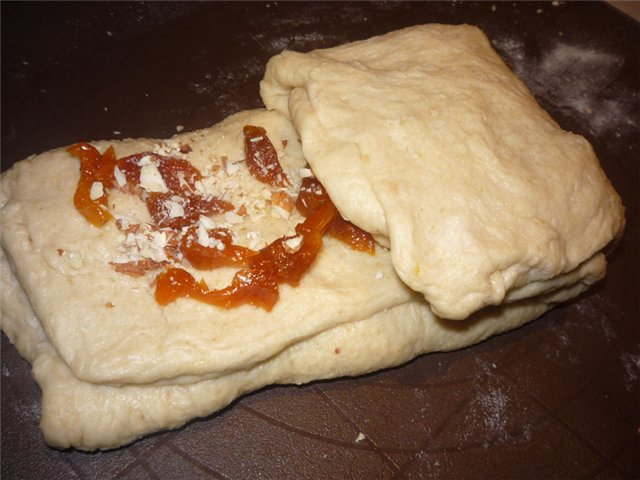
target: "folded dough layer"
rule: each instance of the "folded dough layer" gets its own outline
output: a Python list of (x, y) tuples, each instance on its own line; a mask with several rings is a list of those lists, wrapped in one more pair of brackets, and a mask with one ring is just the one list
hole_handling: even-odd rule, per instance
[(270, 60), (260, 89), (265, 106), (290, 117), (301, 135), (304, 154), (344, 217), (390, 244), (394, 267), (404, 282), (424, 295), (435, 313), (445, 318), (462, 319), (485, 306), (540, 293), (545, 281), (572, 270), (606, 246), (624, 227), (622, 203), (601, 169), (592, 148), (583, 137), (562, 130), (538, 104), (522, 82), (507, 68), (482, 32), (473, 26), (427, 25), (413, 27), (366, 40), (304, 54), (286, 51)]
[(4, 256), (0, 253), (0, 279), (2, 283), (2, 328), (24, 357), (33, 364), (33, 375), (42, 390), (42, 410), (41, 427), (45, 440), (52, 446), (60, 448), (72, 447), (87, 450), (115, 448), (131, 442), (142, 436), (156, 431), (176, 428), (193, 418), (206, 416), (222, 408), (244, 393), (275, 383), (306, 383), (314, 380), (361, 374), (402, 364), (423, 353), (461, 348), (480, 341), (492, 335), (512, 329), (538, 317), (555, 304), (575, 296), (605, 274), (605, 258), (599, 254), (574, 272), (574, 282), (549, 294), (482, 311), (465, 322), (453, 322), (436, 318), (423, 300), (415, 299), (358, 321), (342, 324), (288, 346), (271, 358), (245, 369), (226, 374), (214, 379), (185, 384), (111, 386), (82, 381), (75, 376), (49, 342), (20, 285), (14, 277)]
[[(424, 26), (305, 55), (286, 52), (270, 61), (261, 90), (266, 104), (277, 111), (240, 112), (214, 127), (161, 141), (146, 139), (92, 143), (101, 151), (113, 144), (118, 157), (145, 151), (185, 158), (204, 173), (201, 188), (244, 207), (244, 220), (223, 215), (209, 221), (232, 228), (237, 240), (266, 242), (289, 233), (301, 215), (276, 209), (275, 197), (294, 198), (306, 173), (304, 153), (343, 214), (391, 246), (372, 255), (356, 252), (331, 237), (298, 287), (281, 286), (280, 299), (271, 313), (248, 305), (228, 311), (185, 298), (161, 308), (153, 297), (154, 273), (130, 278), (110, 266), (132, 247), (154, 249), (110, 223), (99, 229), (88, 224), (72, 205), (79, 163), (62, 148), (24, 160), (2, 175), (0, 193), (2, 232), (0, 326), (33, 367), (34, 377), (43, 390), (41, 427), (47, 443), (60, 448), (105, 449), (121, 446), (154, 431), (176, 428), (193, 418), (209, 415), (245, 393), (273, 383), (300, 383), (368, 372), (399, 365), (423, 353), (461, 348), (535, 319), (557, 303), (574, 297), (605, 274), (606, 262), (601, 250), (623, 227), (622, 207), (585, 139), (560, 130), (491, 49), (485, 37), (472, 27)], [(247, 173), (241, 129), (246, 123), (265, 127), (291, 185), (271, 192)], [(110, 208), (127, 222), (144, 222), (150, 213), (134, 198), (114, 191), (109, 197)], [(225, 268), (195, 273), (213, 287), (227, 285), (235, 269)], [(438, 314), (450, 318), (466, 318), (463, 323), (441, 319)], [(302, 147), (293, 124), (301, 131)]]

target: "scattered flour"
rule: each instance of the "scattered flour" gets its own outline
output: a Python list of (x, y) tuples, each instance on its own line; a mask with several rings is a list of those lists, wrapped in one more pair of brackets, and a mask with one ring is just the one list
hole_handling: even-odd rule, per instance
[(503, 37), (494, 39), (492, 43), (494, 47), (502, 56), (505, 61), (510, 65), (513, 70), (520, 78), (524, 78), (526, 61), (525, 48), (524, 42), (518, 38)]
[(269, 42), (268, 47), (269, 52), (274, 55), (280, 53), (285, 50), (303, 51), (307, 51), (320, 45), (336, 45), (344, 42), (344, 38), (338, 36), (322, 34), (315, 32), (301, 34), (287, 34), (274, 38)]
[(484, 449), (488, 449), (492, 445), (498, 443), (507, 443), (512, 444), (528, 442), (535, 427), (529, 422), (537, 416), (524, 399), (523, 394), (508, 380), (495, 372), (496, 365), (489, 362), (481, 366), (477, 362), (475, 392), (463, 418), (460, 441), (461, 445), (470, 443), (475, 444), (479, 442)]
[(612, 321), (616, 321), (620, 316), (618, 312), (612, 309), (610, 303), (605, 297), (600, 294), (596, 294), (586, 298), (572, 305), (582, 320), (582, 325), (587, 328), (599, 330), (598, 334), (608, 342), (615, 340), (618, 336), (611, 323)]
[(240, 85), (254, 84), (261, 79), (264, 73), (264, 62), (256, 56), (252, 56), (240, 62), (233, 64), (230, 68), (212, 72), (205, 72), (202, 78), (187, 84), (187, 90), (198, 95), (209, 97), (217, 108), (222, 112), (223, 116), (227, 116), (250, 107), (243, 103), (237, 101), (238, 96), (235, 93)]
[(483, 422), (486, 429), (490, 434), (498, 435), (503, 431), (507, 424), (506, 415), (508, 402), (508, 398), (499, 387), (480, 396), (479, 401), (484, 414)]
[(32, 423), (37, 423), (40, 418), (40, 405), (37, 399), (33, 398), (33, 400), (22, 403), (17, 404), (11, 406), (14, 408), (21, 420)]
[(621, 354), (620, 359), (624, 368), (625, 372), (625, 387), (627, 391), (632, 391), (634, 387), (638, 389), (638, 381), (640, 377), (640, 355), (636, 355), (629, 353), (625, 352)]
[(626, 131), (638, 128), (638, 119), (633, 117), (640, 103), (637, 93), (629, 91), (615, 82), (625, 63), (624, 57), (585, 45), (575, 45), (559, 42), (554, 45), (539, 58), (530, 58), (521, 39), (506, 37), (494, 40), (494, 45), (517, 74), (537, 96), (565, 111), (586, 126), (589, 132), (597, 136), (609, 132), (622, 130)]

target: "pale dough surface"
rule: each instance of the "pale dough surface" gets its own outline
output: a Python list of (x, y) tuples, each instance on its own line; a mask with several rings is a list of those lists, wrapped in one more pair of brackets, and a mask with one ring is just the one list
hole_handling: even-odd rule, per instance
[[(90, 382), (118, 384), (178, 381), (189, 382), (247, 368), (276, 354), (289, 345), (341, 323), (356, 321), (410, 300), (413, 294), (398, 278), (389, 260), (389, 253), (379, 248), (375, 256), (354, 252), (342, 243), (328, 237), (318, 258), (298, 287), (281, 286), (281, 298), (270, 313), (250, 305), (226, 310), (188, 299), (181, 299), (165, 307), (158, 305), (153, 296), (155, 275), (135, 278), (115, 272), (108, 262), (117, 257), (116, 248), (124, 235), (111, 222), (100, 228), (93, 227), (76, 210), (72, 201), (78, 178), (78, 162), (62, 148), (20, 162), (2, 177), (2, 245), (52, 345), (77, 377)], [(294, 184), (298, 169), (305, 166), (295, 131), (288, 120), (274, 112), (254, 111), (234, 115), (217, 127), (177, 137), (178, 142), (187, 142), (193, 149), (188, 158), (203, 169), (226, 155), (230, 159), (243, 159), (242, 126), (247, 123), (264, 126), (275, 146), (288, 139), (281, 163)], [(155, 140), (133, 140), (121, 142), (93, 142), (101, 149), (114, 144), (118, 156), (150, 150)], [(226, 285), (231, 277), (230, 269), (217, 269), (210, 272), (194, 272), (195, 278), (205, 277), (209, 285)], [(281, 225), (281, 236), (300, 219), (285, 221), (267, 215), (256, 223), (265, 230)], [(246, 174), (230, 187), (244, 192), (263, 186)]]
[(33, 375), (42, 390), (41, 429), (48, 444), (61, 448), (73, 447), (88, 450), (113, 448), (129, 443), (142, 436), (159, 430), (176, 428), (193, 418), (206, 416), (222, 408), (244, 393), (275, 383), (303, 383), (319, 379), (361, 374), (401, 364), (422, 353), (462, 348), (495, 334), (515, 328), (538, 317), (555, 304), (577, 295), (604, 275), (606, 266), (603, 255), (598, 255), (573, 272), (565, 287), (543, 296), (485, 310), (464, 322), (453, 322), (436, 318), (423, 300), (415, 299), (358, 321), (342, 324), (288, 346), (271, 358), (247, 368), (212, 379), (189, 384), (154, 386), (133, 385), (121, 386), (100, 385), (82, 381), (75, 376), (49, 342), (20, 285), (14, 277), (4, 256), (0, 251), (0, 280), (2, 284), (2, 328), (21, 353), (33, 366)]
[(416, 291), (422, 292), (436, 314), (446, 318), (463, 319), (484, 306), (538, 294), (548, 280), (573, 269), (607, 245), (624, 227), (622, 203), (601, 169), (591, 146), (583, 137), (562, 130), (538, 104), (522, 82), (507, 68), (480, 29), (470, 26), (427, 25), (412, 27), (362, 41), (308, 53), (284, 52), (270, 60), (260, 90), (266, 106), (290, 117), (300, 134), (305, 157), (343, 215), (391, 246), (393, 265), (403, 281)]

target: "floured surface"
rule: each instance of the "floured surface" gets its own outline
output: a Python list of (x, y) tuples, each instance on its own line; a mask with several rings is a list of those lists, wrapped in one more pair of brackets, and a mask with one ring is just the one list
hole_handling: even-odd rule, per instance
[(544, 99), (567, 113), (580, 119), (586, 131), (598, 137), (608, 133), (619, 138), (623, 135), (631, 134), (639, 128), (637, 114), (640, 108), (640, 98), (638, 94), (626, 86), (611, 87), (622, 74), (626, 66), (625, 56), (610, 51), (604, 45), (592, 44), (593, 39), (585, 39), (579, 42), (565, 40), (559, 35), (557, 39), (539, 59), (528, 58), (523, 41), (518, 38), (508, 38), (499, 36), (491, 42), (512, 66), (515, 72), (532, 90), (536, 97)]
[[(367, 376), (308, 385), (265, 388), (233, 403), (232, 407), (173, 432), (151, 436), (124, 449), (104, 453), (62, 452), (46, 447), (38, 426), (40, 393), (27, 364), (2, 334), (2, 478), (58, 477), (95, 479), (202, 478), (334, 478), (355, 470), (364, 478), (431, 478), (450, 479), (486, 477), (589, 478), (637, 478), (638, 398), (637, 365), (624, 359), (639, 356), (636, 276), (628, 265), (637, 265), (638, 230), (634, 215), (629, 215), (629, 225), (610, 264), (607, 280), (569, 306), (557, 308), (526, 327), (462, 351), (424, 356), (402, 367)], [(256, 90), (262, 72), (246, 80), (239, 74), (237, 89), (221, 85), (229, 66), (247, 67), (256, 56), (262, 65), (276, 52), (270, 45), (272, 39), (302, 52), (363, 38), (417, 23), (462, 21), (481, 26), (494, 41), (499, 35), (521, 42), (525, 71), (550, 52), (555, 41), (609, 53), (625, 60), (625, 66), (603, 94), (616, 95), (622, 86), (637, 94), (637, 81), (632, 78), (638, 45), (622, 18), (604, 3), (565, 2), (549, 3), (435, 2), (357, 3), (172, 4), (166, 8), (198, 11), (181, 19), (162, 15), (163, 29), (148, 19), (163, 9), (156, 3), (138, 4), (136, 14), (122, 17), (119, 5), (99, 4), (83, 10), (82, 3), (20, 4), (3, 4), (3, 103), (2, 168), (37, 152), (82, 139), (111, 138), (115, 129), (123, 136), (169, 137), (180, 124), (187, 130), (206, 127), (238, 108), (261, 104)], [(588, 136), (629, 211), (637, 211), (637, 135), (618, 129), (590, 133), (591, 116), (554, 106), (549, 89), (536, 90), (528, 84), (562, 126)], [(78, 28), (92, 33), (90, 40), (69, 45), (64, 41), (77, 38)], [(189, 90), (189, 84), (207, 82), (207, 91)], [(490, 398), (501, 398), (504, 409), (491, 409)], [(611, 123), (620, 125), (625, 118), (613, 117)], [(72, 47), (73, 57), (61, 55)], [(366, 439), (355, 443), (360, 431)]]
[(363, 228), (389, 240), (395, 269), (408, 285), (424, 294), (436, 313), (447, 318), (462, 319), (485, 305), (498, 304), (511, 296), (520, 297), (529, 283), (546, 280), (573, 269), (605, 246), (620, 233), (624, 223), (621, 201), (604, 175), (590, 145), (584, 138), (561, 130), (537, 104), (521, 82), (507, 69), (482, 33), (474, 27), (431, 25), (411, 28), (361, 42), (304, 54), (286, 52), (270, 61), (260, 92), (267, 106), (291, 117), (301, 134), (304, 153), (343, 215)]

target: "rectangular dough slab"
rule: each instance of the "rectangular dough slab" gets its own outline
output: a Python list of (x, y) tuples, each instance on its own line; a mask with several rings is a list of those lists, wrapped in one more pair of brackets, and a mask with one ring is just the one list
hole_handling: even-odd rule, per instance
[(483, 307), (538, 293), (548, 280), (574, 269), (619, 236), (625, 222), (622, 203), (601, 169), (591, 146), (583, 137), (562, 130), (538, 104), (522, 82), (506, 66), (483, 33), (476, 26), (435, 24), (411, 27), (370, 39), (307, 53), (285, 52), (270, 59), (260, 90), (265, 105), (290, 117), (300, 134), (306, 158), (344, 217), (390, 244), (394, 267), (406, 285), (423, 294), (437, 315), (461, 320)]
[[(410, 300), (414, 294), (397, 278), (385, 250), (380, 248), (375, 256), (357, 252), (328, 237), (318, 258), (298, 287), (281, 286), (281, 297), (271, 313), (249, 305), (227, 310), (183, 298), (162, 308), (153, 297), (155, 273), (136, 278), (116, 272), (109, 263), (119, 257), (124, 236), (111, 221), (101, 228), (92, 227), (77, 211), (72, 202), (78, 178), (78, 161), (61, 148), (20, 162), (2, 176), (2, 245), (51, 343), (78, 379), (98, 383), (121, 384), (176, 382), (190, 382), (248, 368), (275, 355), (291, 344), (342, 323), (356, 321)], [(223, 156), (227, 156), (227, 164), (244, 159), (242, 129), (245, 124), (263, 125), (275, 146), (287, 140), (287, 148), (281, 148), (281, 164), (292, 182), (292, 195), (296, 196), (300, 185), (299, 169), (305, 166), (296, 133), (288, 120), (275, 112), (254, 111), (237, 114), (216, 127), (175, 137), (168, 144), (187, 144), (193, 149), (186, 157), (202, 170), (220, 164)], [(261, 198), (265, 187), (250, 176), (244, 163), (240, 163), (231, 177), (222, 172), (215, 188), (225, 186), (234, 191)], [(269, 210), (250, 227), (274, 239), (293, 229), (301, 217), (293, 213), (289, 221), (274, 217)], [(93, 142), (101, 150), (112, 144), (118, 157), (152, 149), (160, 142), (151, 140), (130, 140), (119, 142)], [(227, 285), (233, 269), (225, 268), (207, 272), (193, 271), (196, 278), (204, 277), (209, 285)], [(123, 214), (133, 216), (129, 203), (124, 203)], [(215, 222), (225, 221), (220, 214)]]
[(574, 297), (605, 274), (604, 256), (599, 255), (584, 265), (567, 280), (567, 285), (549, 294), (484, 311), (465, 322), (453, 322), (436, 318), (425, 302), (417, 299), (377, 313), (366, 319), (339, 325), (289, 346), (274, 356), (249, 368), (211, 379), (188, 384), (154, 386), (144, 385), (113, 386), (96, 384), (79, 380), (60, 357), (47, 338), (22, 289), (10, 270), (8, 263), (0, 251), (0, 280), (2, 284), (2, 328), (23, 357), (33, 364), (33, 375), (42, 390), (41, 428), (45, 439), (51, 446), (62, 448), (72, 447), (85, 450), (106, 449), (122, 446), (152, 432), (179, 427), (191, 419), (208, 415), (222, 408), (244, 393), (275, 383), (306, 383), (314, 380), (361, 374), (401, 364), (423, 353), (463, 348), (495, 334), (515, 328), (538, 317), (558, 302)]

